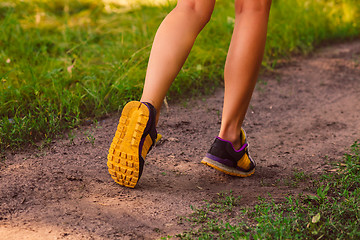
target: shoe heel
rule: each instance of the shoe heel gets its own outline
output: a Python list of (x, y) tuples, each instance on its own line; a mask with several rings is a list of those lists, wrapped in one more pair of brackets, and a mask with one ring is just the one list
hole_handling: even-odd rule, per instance
[(119, 184), (127, 187), (134, 188), (139, 179), (140, 165), (139, 150), (141, 139), (149, 118), (149, 110), (145, 105), (139, 102), (133, 101), (126, 104), (122, 112), (117, 129), (109, 150), (107, 166), (108, 166), (111, 177)]

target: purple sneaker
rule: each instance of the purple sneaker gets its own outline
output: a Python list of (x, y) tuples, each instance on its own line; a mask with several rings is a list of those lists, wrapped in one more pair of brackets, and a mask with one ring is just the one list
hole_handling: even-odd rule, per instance
[(248, 150), (248, 144), (246, 140), (246, 133), (242, 128), (241, 135), (241, 140), (242, 146), (239, 150), (235, 150), (232, 143), (228, 141), (224, 140), (219, 137), (216, 138), (210, 149), (206, 155), (201, 162), (202, 163), (213, 168), (229, 175), (241, 177), (247, 177), (251, 175), (255, 172), (255, 168), (256, 164), (250, 156)]

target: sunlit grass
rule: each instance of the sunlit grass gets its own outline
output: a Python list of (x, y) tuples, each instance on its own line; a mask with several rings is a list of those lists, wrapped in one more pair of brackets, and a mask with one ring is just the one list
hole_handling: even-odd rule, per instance
[(129, 7), (136, 6), (144, 5), (153, 6), (157, 6), (162, 5), (170, 3), (168, 2), (173, 3), (177, 1), (175, 0), (103, 0), (102, 2), (107, 5), (108, 4), (114, 4), (124, 6), (131, 6)]
[[(225, 239), (343, 239), (360, 239), (360, 233), (360, 161), (360, 144), (356, 141), (351, 147), (351, 152), (345, 155), (344, 160), (340, 163), (335, 163), (334, 172), (315, 177), (309, 182), (314, 186), (307, 190), (313, 193), (309, 195), (300, 194), (296, 196), (289, 195), (285, 198), (274, 201), (271, 197), (259, 199), (254, 207), (243, 207), (240, 203), (241, 196), (234, 196), (232, 192), (219, 194), (218, 199), (207, 201), (199, 207), (190, 207), (193, 211), (192, 215), (181, 219), (193, 223), (193, 229), (175, 236), (181, 239)], [(300, 181), (310, 181), (303, 177)], [(162, 239), (173, 239), (170, 236)]]
[[(106, 116), (110, 113), (121, 110), (124, 103), (131, 99), (138, 99), (141, 93), (149, 54), (154, 34), (161, 21), (175, 5), (174, 1), (157, 6), (121, 5), (119, 1), (65, 0), (21, 0), (2, 0), (0, 7), (0, 149), (19, 146), (43, 139), (49, 139), (65, 129), (70, 128), (89, 120)], [(278, 59), (289, 56), (293, 53), (307, 53), (324, 40), (352, 38), (359, 35), (360, 29), (358, 24), (360, 3), (351, 0), (333, 1), (274, 0), (270, 18), (268, 40), (263, 66), (273, 67)], [(170, 90), (169, 97), (173, 98), (185, 94), (209, 93), (222, 81), (223, 67), (234, 21), (233, 0), (218, 0), (212, 19), (197, 40), (188, 60)]]

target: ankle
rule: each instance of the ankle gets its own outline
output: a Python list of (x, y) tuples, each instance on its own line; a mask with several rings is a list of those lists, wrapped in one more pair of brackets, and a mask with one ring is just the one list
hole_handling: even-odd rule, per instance
[(158, 107), (156, 106), (153, 101), (143, 101), (141, 98), (140, 102), (144, 103), (149, 104), (155, 109), (155, 126), (157, 126), (159, 120), (160, 114), (160, 107), (162, 106)]
[(220, 131), (219, 136), (220, 138), (224, 140), (228, 141), (232, 143), (234, 149), (237, 150), (241, 148), (241, 143), (240, 134), (236, 134), (230, 133), (232, 134), (221, 133)]

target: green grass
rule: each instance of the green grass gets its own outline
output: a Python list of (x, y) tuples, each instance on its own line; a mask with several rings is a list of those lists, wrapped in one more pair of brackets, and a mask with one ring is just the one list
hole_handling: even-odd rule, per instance
[[(360, 142), (355, 142), (351, 147), (351, 153), (345, 155), (343, 162), (334, 166), (337, 171), (323, 176), (318, 179), (312, 179), (314, 194), (308, 195), (289, 196), (276, 204), (271, 197), (261, 200), (253, 207), (244, 208), (239, 205), (239, 197), (234, 196), (232, 192), (219, 195), (217, 199), (213, 200), (198, 208), (192, 207), (194, 213), (185, 219), (193, 224), (193, 229), (175, 236), (181, 239), (360, 239)], [(296, 178), (304, 179), (303, 174), (296, 174)], [(163, 239), (173, 238), (169, 236)]]
[[(120, 110), (128, 100), (138, 99), (141, 93), (149, 54), (153, 37), (160, 22), (173, 7), (175, 3), (159, 7), (143, 6), (132, 9), (121, 7), (114, 4), (105, 6), (101, 1), (80, 0), (68, 1), (56, 0), (52, 1), (44, 0), (1, 0), (0, 6), (0, 151), (17, 147), (24, 147), (43, 139), (48, 140), (65, 130)], [(309, 1), (297, 0), (274, 0), (270, 18), (268, 40), (263, 66), (267, 68), (274, 67), (279, 59), (290, 56), (295, 53), (307, 53), (323, 41), (348, 39), (359, 36), (360, 28), (358, 24), (360, 4), (354, 0)], [(199, 37), (188, 60), (169, 92), (169, 97), (173, 99), (186, 93), (192, 95), (209, 93), (221, 83), (225, 58), (234, 22), (233, 10), (233, 0), (219, 0), (211, 21)]]

